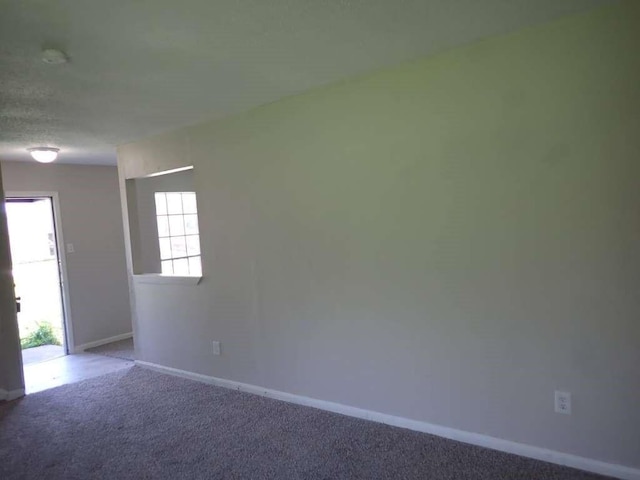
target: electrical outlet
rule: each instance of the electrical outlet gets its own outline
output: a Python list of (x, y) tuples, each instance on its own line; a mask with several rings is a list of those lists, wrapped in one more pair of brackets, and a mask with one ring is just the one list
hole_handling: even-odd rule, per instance
[(571, 393), (567, 392), (559, 391), (555, 391), (554, 403), (555, 405), (555, 412), (557, 413), (566, 414), (570, 415), (572, 410), (571, 401)]
[(220, 355), (220, 342), (216, 341), (213, 341), (212, 344), (212, 351), (213, 355)]
[(71, 243), (67, 243), (66, 247), (67, 251), (67, 253), (74, 253), (75, 251), (74, 245)]

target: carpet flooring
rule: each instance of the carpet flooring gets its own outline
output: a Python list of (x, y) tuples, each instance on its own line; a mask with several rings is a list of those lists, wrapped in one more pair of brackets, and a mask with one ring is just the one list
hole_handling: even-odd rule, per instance
[(133, 339), (129, 338), (92, 348), (86, 350), (86, 352), (106, 356), (118, 358), (133, 361), (135, 360), (135, 353)]
[(433, 436), (199, 383), (134, 367), (129, 369), (39, 393), (0, 405), (0, 477), (4, 480), (31, 479), (319, 479), (368, 479), (492, 480), (511, 479), (592, 480), (605, 478), (571, 469), (443, 439)]

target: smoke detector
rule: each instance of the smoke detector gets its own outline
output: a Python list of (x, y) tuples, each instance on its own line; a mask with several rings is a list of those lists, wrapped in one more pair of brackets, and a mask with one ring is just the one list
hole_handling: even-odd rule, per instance
[(68, 57), (63, 51), (55, 49), (46, 49), (42, 51), (42, 61), (45, 63), (54, 65), (63, 64), (68, 62)]

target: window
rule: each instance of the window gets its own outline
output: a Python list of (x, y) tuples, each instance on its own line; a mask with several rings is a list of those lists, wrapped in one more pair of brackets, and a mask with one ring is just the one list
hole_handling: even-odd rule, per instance
[(156, 213), (161, 263), (161, 273), (165, 275), (190, 276), (202, 276), (196, 197), (195, 192), (155, 192)]

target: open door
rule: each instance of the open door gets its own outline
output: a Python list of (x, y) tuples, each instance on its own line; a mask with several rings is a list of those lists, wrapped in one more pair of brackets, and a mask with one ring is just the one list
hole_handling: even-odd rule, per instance
[(14, 197), (8, 194), (6, 200), (6, 209), (18, 311), (18, 321), (24, 366), (45, 361), (68, 354), (64, 303), (63, 298), (62, 267), (58, 245), (53, 198), (48, 196)]

